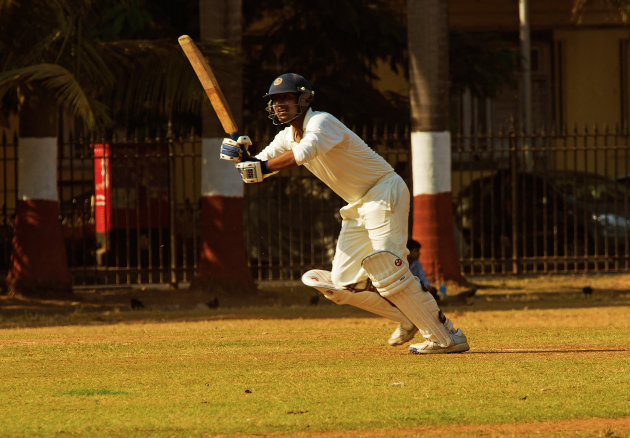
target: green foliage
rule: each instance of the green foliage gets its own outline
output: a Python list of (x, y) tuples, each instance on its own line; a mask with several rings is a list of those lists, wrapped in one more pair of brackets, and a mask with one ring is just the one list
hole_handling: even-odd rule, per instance
[(506, 86), (515, 87), (516, 83), (515, 72), (519, 70), (520, 52), (501, 35), (489, 33), (465, 33), (457, 32), (450, 35), (449, 65), (451, 92), (458, 95), (467, 89), (475, 96), (482, 98), (495, 96), (501, 88)]
[[(587, 0), (573, 0), (572, 18), (575, 22), (580, 23), (583, 15), (591, 5), (600, 10), (601, 10), (601, 1)], [(606, 5), (613, 8), (618, 12), (620, 17), (623, 22), (627, 22), (630, 15), (630, 0), (603, 0)]]
[(38, 93), (32, 88), (35, 84), (45, 89), (53, 91), (54, 96), (57, 101), (63, 104), (74, 114), (85, 121), (86, 125), (91, 126), (96, 125), (95, 117), (99, 116), (103, 118), (100, 122), (109, 122), (104, 106), (87, 95), (74, 76), (66, 69), (57, 64), (41, 63), (43, 64), (30, 65), (20, 68), (0, 73), (0, 96), (4, 96), (17, 83), (23, 98), (28, 99), (31, 93)]
[[(145, 0), (106, 1), (56, 0), (37, 0), (29, 2), (13, 1), (0, 3), (0, 101), (4, 110), (16, 110), (20, 99), (44, 89), (56, 96), (58, 103), (80, 119), (88, 129), (103, 129), (116, 123), (120, 126), (163, 122), (175, 114), (197, 114), (204, 97), (191, 69), (177, 44), (176, 36), (189, 30), (176, 27), (187, 22), (182, 16), (196, 1), (179, 2), (179, 14), (168, 15), (174, 7), (167, 1), (150, 2)], [(209, 51), (219, 52), (214, 43)], [(198, 25), (190, 29), (192, 34), (198, 30)], [(161, 39), (154, 38), (162, 32)]]
[[(291, 0), (244, 0), (245, 33), (246, 73), (245, 95), (247, 116), (252, 119), (264, 118), (262, 98), (274, 77), (281, 73), (291, 71), (302, 74), (310, 80), (316, 91), (314, 107), (332, 112), (352, 123), (362, 123), (366, 120), (404, 123), (409, 117), (409, 97), (393, 94), (384, 94), (374, 88), (376, 61), (387, 63), (393, 71), (407, 73), (405, 2), (345, 0), (321, 0), (306, 2)], [(520, 58), (517, 50), (513, 49), (503, 36), (495, 34), (453, 33), (450, 38), (450, 80), (452, 93), (459, 93), (468, 88), (478, 97), (493, 97), (502, 86), (514, 86)]]
[(245, 107), (251, 112), (245, 114), (251, 119), (264, 118), (264, 103), (261, 98), (275, 77), (282, 73), (291, 72), (302, 74), (309, 80), (316, 91), (314, 107), (331, 112), (351, 122), (358, 123), (369, 120), (405, 121), (408, 117), (408, 105), (405, 96), (386, 97), (374, 87), (375, 74), (374, 69), (378, 61), (387, 63), (395, 70), (405, 71), (406, 65), (404, 54), (406, 46), (405, 21), (399, 8), (392, 7), (401, 3), (378, 0), (319, 0), (306, 2), (294, 0), (244, 0), (244, 18), (246, 29), (244, 37), (246, 82), (245, 87)]
[(89, 396), (106, 395), (114, 395), (129, 394), (125, 391), (116, 390), (108, 388), (77, 388), (75, 389), (71, 389), (64, 392), (63, 395)]
[[(42, 87), (53, 92), (60, 104), (81, 120), (87, 128), (100, 130), (116, 125), (132, 129), (137, 126), (161, 126), (169, 119), (182, 129), (192, 126), (199, 128), (200, 106), (206, 104), (206, 98), (176, 42), (177, 36), (186, 33), (196, 36), (199, 30), (197, 0), (171, 1), (126, 0), (122, 1), (36, 0), (30, 2), (5, 0), (0, 2), (0, 99), (5, 110), (18, 108), (18, 90), (24, 98)], [(367, 120), (403, 123), (409, 118), (408, 96), (380, 92), (375, 87), (375, 66), (386, 62), (394, 71), (407, 72), (404, 1), (322, 0), (307, 2), (292, 0), (243, 0), (245, 70), (244, 78), (245, 121), (267, 123), (262, 96), (275, 76), (282, 72), (293, 71), (303, 74), (311, 81), (316, 91), (315, 107), (332, 112), (350, 123), (363, 123)], [(467, 87), (480, 96), (492, 95), (501, 84), (508, 83), (514, 60), (512, 54), (501, 41), (491, 36), (455, 35), (451, 40), (451, 82), (455, 91)], [(217, 41), (202, 48), (211, 56), (239, 56), (235, 50), (227, 48)]]

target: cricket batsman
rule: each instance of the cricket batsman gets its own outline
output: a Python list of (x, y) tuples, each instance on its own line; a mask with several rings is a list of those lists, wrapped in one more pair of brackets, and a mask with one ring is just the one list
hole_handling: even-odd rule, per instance
[(410, 271), (407, 259), (408, 220), (410, 201), (409, 191), (404, 181), (384, 159), (374, 151), (358, 136), (331, 114), (313, 110), (311, 106), (315, 93), (306, 79), (299, 74), (287, 73), (279, 76), (273, 81), (266, 95), (268, 116), (275, 125), (287, 125), (258, 155), (250, 156), (245, 145), (228, 138), (224, 139), (221, 149), (221, 158), (235, 161), (245, 183), (258, 183), (276, 172), (302, 165), (328, 186), (348, 204), (340, 210), (342, 224), (332, 265), (332, 271), (310, 270), (301, 277), (304, 283), (317, 289), (327, 298), (338, 304), (349, 304), (400, 323), (388, 341), (391, 346), (401, 345), (412, 340), (417, 330), (423, 335), (424, 342), (409, 345), (409, 350), (416, 354), (464, 352), (470, 349), (466, 336), (442, 313), (433, 297)]

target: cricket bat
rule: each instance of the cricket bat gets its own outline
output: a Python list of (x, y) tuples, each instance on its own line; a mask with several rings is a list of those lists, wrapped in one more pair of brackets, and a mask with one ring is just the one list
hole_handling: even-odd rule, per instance
[(185, 55), (191, 64), (209, 99), (214, 110), (217, 115), (224, 130), (235, 142), (239, 137), (237, 124), (226, 99), (222, 92), (209, 64), (192, 39), (187, 35), (182, 35), (177, 39)]

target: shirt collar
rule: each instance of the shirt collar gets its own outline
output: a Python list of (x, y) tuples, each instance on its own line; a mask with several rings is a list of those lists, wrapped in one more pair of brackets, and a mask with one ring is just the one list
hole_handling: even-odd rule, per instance
[(305, 129), (314, 113), (313, 109), (310, 106), (307, 110), (307, 112), (303, 122), (303, 130), (307, 130)]
[[(308, 123), (313, 115), (314, 113), (313, 109), (310, 107), (309, 107), (305, 116), (303, 122), (302, 130), (305, 131), (308, 124)], [(294, 135), (294, 129), (291, 125), (291, 134)]]

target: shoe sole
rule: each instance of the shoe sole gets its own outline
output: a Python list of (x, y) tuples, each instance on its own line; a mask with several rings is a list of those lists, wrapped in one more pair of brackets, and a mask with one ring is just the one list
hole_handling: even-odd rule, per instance
[(414, 348), (410, 347), (409, 349), (411, 353), (416, 354), (439, 354), (458, 353), (462, 353), (469, 350), (469, 345), (466, 341), (465, 343), (461, 343), (457, 344), (447, 347), (436, 349), (422, 350), (418, 350)]

